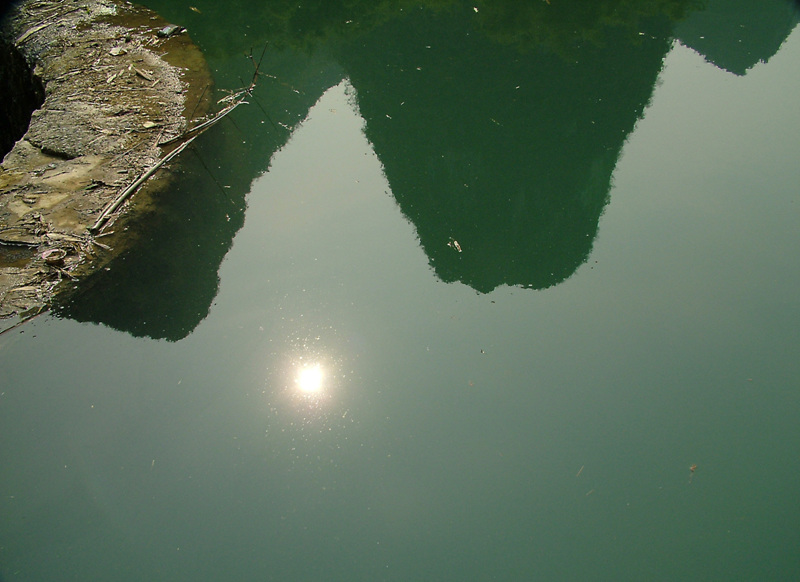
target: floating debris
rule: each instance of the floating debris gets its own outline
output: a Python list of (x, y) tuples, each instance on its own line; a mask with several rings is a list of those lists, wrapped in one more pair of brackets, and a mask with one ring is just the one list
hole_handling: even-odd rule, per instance
[(67, 253), (64, 249), (60, 248), (52, 248), (46, 250), (42, 252), (41, 257), (47, 264), (55, 266), (63, 265)]
[(451, 239), (447, 244), (449, 247), (454, 248), (457, 252), (461, 253), (462, 249), (458, 241), (454, 239)]
[(157, 36), (163, 38), (167, 38), (183, 33), (186, 29), (180, 26), (171, 24), (164, 27), (157, 32)]

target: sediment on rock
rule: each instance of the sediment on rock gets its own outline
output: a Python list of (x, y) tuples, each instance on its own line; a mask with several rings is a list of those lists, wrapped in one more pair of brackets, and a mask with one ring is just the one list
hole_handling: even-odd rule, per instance
[[(118, 0), (68, 0), (59, 2), (25, 1), (15, 4), (0, 25), (0, 36), (8, 49), (7, 58), (29, 71), (26, 79), (0, 79), (0, 90), (12, 91), (10, 95), (0, 95), (4, 102), (18, 103), (21, 113), (11, 112), (7, 141), (18, 139), (0, 164), (0, 317), (11, 317), (44, 308), (63, 282), (86, 276), (130, 242), (130, 237), (90, 231), (97, 218), (115, 198), (168, 153), (161, 145), (186, 133), (188, 116), (205, 114), (210, 76), (201, 53), (178, 26), (169, 35), (159, 34), (168, 24), (153, 12)], [(31, 98), (22, 94), (26, 91), (42, 104), (25, 120), (25, 108), (30, 108)], [(162, 179), (150, 184), (144, 197), (151, 196), (168, 182)], [(105, 224), (109, 226), (128, 206), (122, 204)], [(28, 127), (21, 139), (14, 133), (23, 130)]]

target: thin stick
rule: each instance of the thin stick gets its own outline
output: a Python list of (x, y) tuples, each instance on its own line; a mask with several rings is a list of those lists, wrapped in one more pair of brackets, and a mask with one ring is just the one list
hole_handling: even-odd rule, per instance
[(194, 114), (202, 101), (202, 99), (208, 89), (210, 85), (208, 83), (203, 89), (203, 90), (197, 100), (197, 102), (191, 112), (189, 116), (190, 120), (194, 118)]
[(219, 189), (222, 193), (226, 200), (230, 202), (230, 198), (224, 188), (216, 178), (210, 170), (206, 164), (203, 159), (197, 151), (197, 149), (192, 150), (195, 154), (198, 160), (203, 167), (205, 169), (209, 176)]
[(201, 133), (217, 123), (237, 107), (243, 103), (245, 103), (243, 96), (240, 100), (227, 107), (221, 111), (214, 117), (204, 122), (193, 128), (188, 130), (183, 134), (175, 138), (159, 143), (160, 146), (165, 146), (170, 145), (188, 136), (193, 136), (192, 139)]
[(261, 111), (263, 112), (267, 119), (272, 125), (275, 130), (279, 131), (278, 127), (274, 122), (261, 104), (257, 98), (253, 95), (252, 98)]

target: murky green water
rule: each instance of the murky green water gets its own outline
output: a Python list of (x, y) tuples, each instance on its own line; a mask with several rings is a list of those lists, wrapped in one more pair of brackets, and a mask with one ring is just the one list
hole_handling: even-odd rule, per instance
[(141, 249), (114, 264), (76, 302), (0, 337), (0, 572), (3, 581), (100, 580), (452, 581), (475, 580), (795, 580), (800, 574), (800, 475), (796, 466), (800, 453), (800, 163), (800, 33), (792, 3), (719, 0), (678, 23), (640, 3), (637, 23), (619, 2), (615, 27), (567, 2), (468, 4), (399, 2), (391, 8), (305, 7), (272, 2), (183, 4), (163, 0), (147, 4), (187, 28), (209, 57), (221, 90), (249, 82), (253, 65), (242, 54), (270, 42), (253, 102), (200, 141), (158, 215), (150, 217)]

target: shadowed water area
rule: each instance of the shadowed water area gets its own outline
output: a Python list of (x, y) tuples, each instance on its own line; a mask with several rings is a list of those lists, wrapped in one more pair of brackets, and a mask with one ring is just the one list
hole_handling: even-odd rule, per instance
[(800, 575), (796, 460), (800, 454), (800, 268), (800, 108), (800, 12), (786, 0), (458, 2), (193, 2), (193, 6), (165, 0), (144, 3), (188, 31), (215, 73), (215, 98), (249, 83), (259, 62), (258, 85), (249, 101), (187, 149), (161, 204), (134, 223), (138, 246), (80, 285), (69, 303), (0, 336), (0, 574), (3, 580), (338, 580), (794, 580)]

